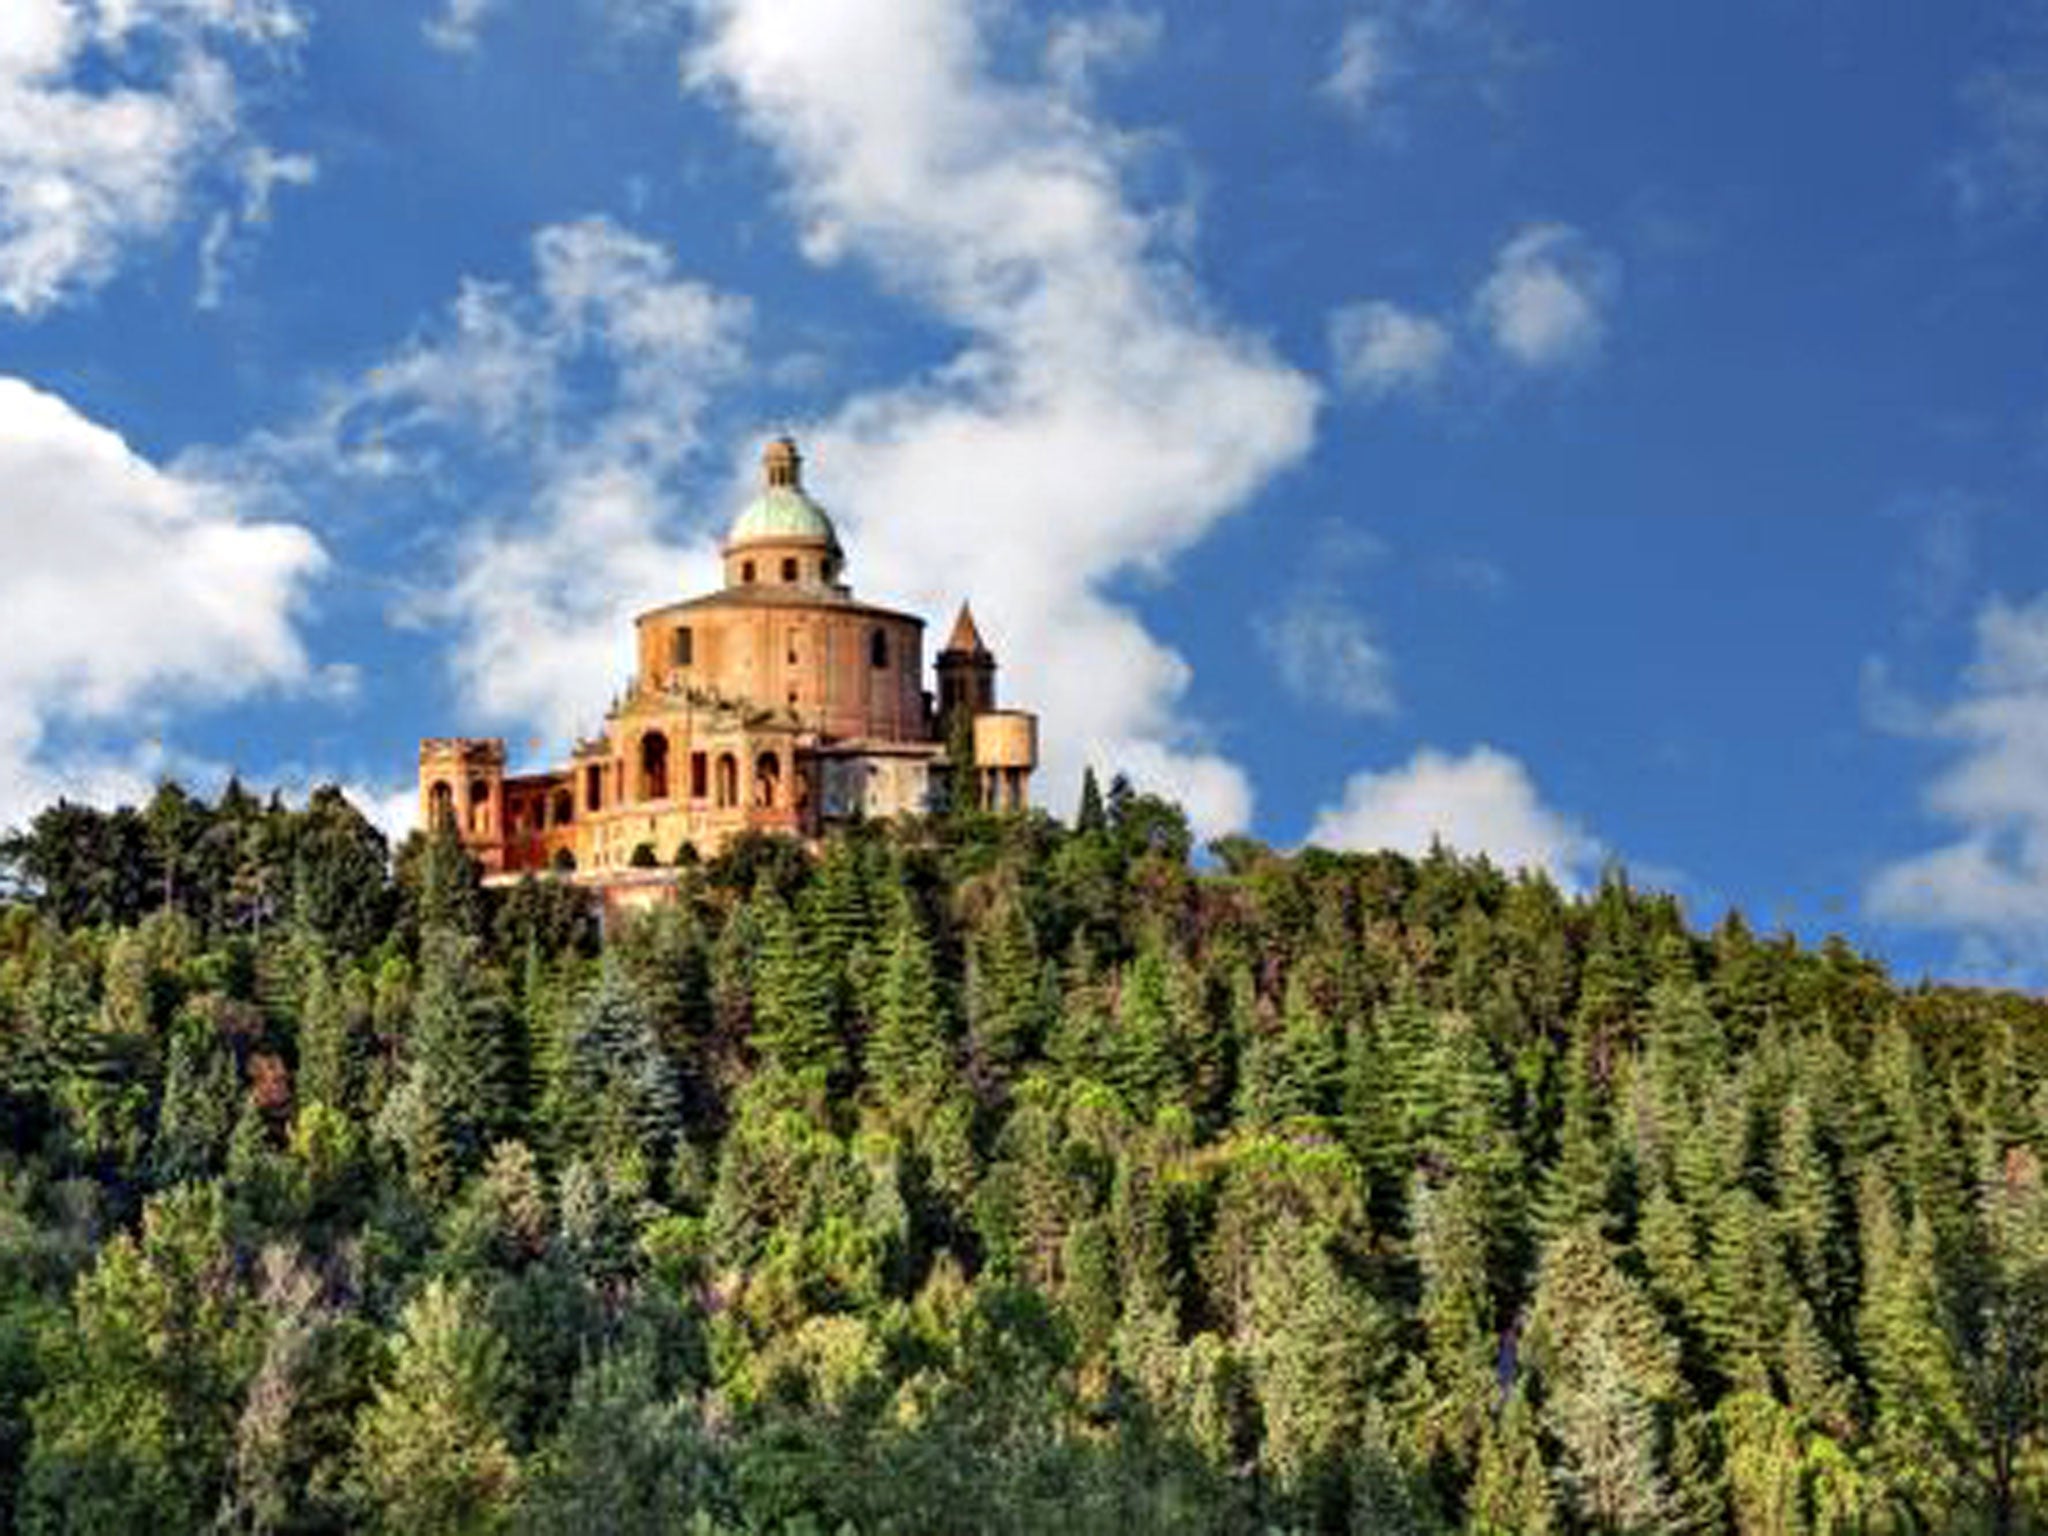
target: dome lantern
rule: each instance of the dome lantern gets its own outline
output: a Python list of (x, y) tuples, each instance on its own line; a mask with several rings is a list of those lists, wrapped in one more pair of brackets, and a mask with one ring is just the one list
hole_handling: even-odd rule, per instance
[(801, 455), (793, 438), (785, 435), (772, 441), (763, 452), (763, 476), (765, 489), (778, 489), (801, 490)]
[(843, 553), (831, 517), (802, 487), (802, 457), (795, 441), (786, 435), (770, 442), (762, 453), (762, 483), (759, 492), (730, 525), (723, 547), (728, 588), (772, 584), (838, 589), (844, 565)]

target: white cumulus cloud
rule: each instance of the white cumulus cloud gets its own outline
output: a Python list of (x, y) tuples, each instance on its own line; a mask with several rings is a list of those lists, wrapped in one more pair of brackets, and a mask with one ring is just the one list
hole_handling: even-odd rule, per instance
[(1418, 855), (1438, 841), (1463, 854), (1484, 854), (1504, 868), (1541, 868), (1569, 890), (1589, 885), (1602, 853), (1601, 845), (1574, 820), (1545, 803), (1525, 766), (1515, 757), (1483, 744), (1460, 758), (1428, 747), (1418, 751), (1407, 765), (1382, 772), (1360, 772), (1347, 781), (1341, 803), (1324, 808), (1316, 818), (1308, 841), (1329, 848), (1363, 851), (1386, 849)]
[(0, 9), (0, 307), (31, 316), (109, 279), (131, 244), (160, 236), (183, 219), (199, 196), (234, 198), (236, 179), (217, 170), (255, 145), (243, 119), (235, 71), (247, 60), (290, 50), (304, 37), (305, 19), (288, 0), (8, 0)]
[(1329, 317), (1329, 339), (1337, 380), (1345, 388), (1377, 399), (1403, 390), (1426, 390), (1440, 378), (1452, 355), (1453, 341), (1449, 329), (1439, 321), (1384, 301), (1370, 301), (1343, 306)]
[(1975, 651), (1956, 698), (1939, 707), (1888, 711), (1888, 719), (1955, 746), (1958, 756), (1930, 785), (1924, 799), (1929, 813), (1955, 828), (1949, 842), (1884, 866), (1864, 892), (1867, 909), (1880, 920), (1954, 933), (1979, 954), (1991, 949), (2034, 965), (2048, 962), (2048, 593), (2021, 605), (1995, 599), (1978, 612)]
[(1135, 207), (1120, 178), (1124, 136), (1080, 111), (1060, 85), (999, 80), (987, 66), (982, 7), (965, 0), (910, 0), (884, 9), (817, 0), (701, 0), (686, 72), (694, 86), (729, 104), (780, 163), (806, 251), (820, 262), (853, 257), (963, 334), (960, 352), (932, 374), (852, 399), (805, 432), (822, 493), (841, 515), (857, 582), (868, 594), (940, 615), (970, 594), (1001, 656), (1008, 695), (1047, 714), (1047, 799), (1067, 804), (1082, 763), (1122, 767), (1185, 801), (1205, 834), (1244, 824), (1252, 789), (1240, 767), (1208, 743), (1185, 709), (1189, 666), (1106, 589), (1118, 575), (1157, 572), (1309, 450), (1318, 396), (1312, 382), (1214, 313), (1168, 238), (1173, 219)]
[(1616, 290), (1618, 269), (1615, 260), (1592, 245), (1583, 234), (1567, 225), (1546, 222), (1521, 229), (1504, 244), (1490, 273), (1475, 295), (1475, 311), (1497, 350), (1511, 362), (1529, 369), (1546, 369), (1582, 361), (1598, 351), (1606, 326), (1606, 311)]
[[(19, 379), (0, 377), (0, 537), (8, 556), (0, 565), (0, 825), (20, 819), (60, 792), (87, 799), (137, 794), (146, 786), (152, 733), (170, 704), (222, 704), (265, 689), (319, 686), (321, 674), (309, 664), (295, 616), (326, 559), (318, 542), (303, 528), (245, 518), (228, 492), (150, 463), (64, 401)], [(133, 729), (135, 748), (111, 757), (72, 758), (54, 767), (41, 751), (52, 728), (109, 723)]]

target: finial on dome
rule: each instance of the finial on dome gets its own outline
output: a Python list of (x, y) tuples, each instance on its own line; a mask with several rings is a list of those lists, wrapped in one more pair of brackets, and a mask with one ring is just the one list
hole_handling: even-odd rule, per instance
[(800, 489), (802, 459), (794, 438), (784, 434), (770, 442), (763, 453), (764, 483), (769, 488)]

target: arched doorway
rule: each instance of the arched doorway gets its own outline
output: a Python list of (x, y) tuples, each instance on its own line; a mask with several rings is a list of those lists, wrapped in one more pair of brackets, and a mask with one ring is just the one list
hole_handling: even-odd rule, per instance
[(432, 784), (429, 794), (429, 824), (434, 831), (452, 827), (455, 823), (455, 798), (452, 786), (444, 781)]
[(657, 731), (650, 731), (642, 736), (640, 744), (640, 798), (644, 800), (665, 800), (669, 796), (668, 761), (668, 742), (665, 735)]
[(755, 771), (755, 805), (762, 809), (775, 809), (779, 803), (781, 791), (781, 767), (778, 754), (772, 751), (765, 751), (758, 756)]
[(486, 780), (473, 780), (469, 787), (469, 829), (475, 833), (488, 833), (490, 788)]
[(717, 761), (715, 773), (716, 785), (716, 804), (722, 808), (730, 808), (739, 805), (739, 772), (737, 759), (731, 752), (720, 754)]

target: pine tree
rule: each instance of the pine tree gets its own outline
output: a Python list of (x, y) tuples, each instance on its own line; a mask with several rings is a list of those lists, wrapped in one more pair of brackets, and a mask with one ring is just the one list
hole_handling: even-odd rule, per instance
[(1685, 1399), (1677, 1351), (1648, 1300), (1618, 1266), (1615, 1254), (1592, 1220), (1560, 1232), (1545, 1248), (1525, 1342), (1525, 1358), (1541, 1382), (1544, 1422), (1561, 1447), (1560, 1481), (1575, 1514), (1598, 1529), (1632, 1530), (1656, 1528), (1668, 1513), (1672, 1487), (1663, 1452), (1669, 1420)]
[(508, 1443), (507, 1401), (510, 1387), (507, 1345), (479, 1315), (470, 1291), (435, 1279), (404, 1311), (392, 1350), (392, 1375), (360, 1417), (356, 1446), (358, 1472), (366, 1513), (374, 1529), (405, 1536), (421, 1532), (488, 1533), (508, 1527), (520, 1481), (520, 1467)]
[(1045, 978), (1036, 933), (1022, 898), (1013, 890), (1005, 891), (969, 938), (966, 989), (969, 1052), (978, 1078), (992, 1092), (1008, 1082), (1021, 1063), (1039, 1047), (1048, 1024)]
[(857, 950), (869, 943), (875, 921), (866, 886), (861, 845), (850, 836), (842, 834), (827, 839), (814, 881), (805, 893), (803, 915), (821, 959), (838, 974), (842, 975)]
[(591, 1360), (578, 1374), (564, 1421), (537, 1457), (517, 1528), (534, 1536), (589, 1536), (595, 1516), (601, 1529), (647, 1536), (712, 1536), (704, 1512), (717, 1493), (717, 1469), (713, 1453), (686, 1399), (663, 1392), (653, 1350), (631, 1346)]
[(319, 1103), (346, 1114), (361, 1102), (369, 1032), (368, 999), (353, 972), (338, 978), (330, 965), (316, 958), (309, 968), (305, 999), (299, 1015), (299, 1060), (296, 1081), (297, 1099), (302, 1103)]
[(1321, 1117), (1336, 1108), (1342, 1064), (1335, 1032), (1317, 1004), (1304, 976), (1297, 972), (1289, 981), (1282, 1018), (1275, 1107), (1283, 1118), (1295, 1116)]
[(483, 904), (480, 886), (481, 870), (469, 855), (453, 825), (443, 824), (430, 829), (421, 842), (416, 853), (414, 904), (417, 924), (423, 935), (443, 930), (475, 937), (483, 932)]
[(569, 1028), (555, 1053), (540, 1113), (550, 1148), (560, 1165), (582, 1157), (608, 1172), (617, 1183), (644, 1188), (668, 1163), (682, 1127), (681, 1099), (672, 1063), (660, 1044), (655, 1023), (656, 1009), (645, 986), (620, 961), (609, 960), (596, 986), (568, 1015)]
[(387, 1106), (390, 1136), (399, 1143), (417, 1189), (433, 1198), (447, 1197), (466, 1174), (481, 1166), (490, 1142), (508, 1126), (509, 1091), (505, 1044), (507, 1009), (475, 941), (448, 931), (435, 931), (424, 947), (399, 1102)]
[(1472, 1536), (1546, 1536), (1560, 1529), (1556, 1492), (1542, 1454), (1535, 1413), (1521, 1389), (1511, 1391), (1501, 1412), (1484, 1434), (1476, 1460), (1472, 1484), (1467, 1496), (1468, 1529)]
[(1183, 1038), (1172, 961), (1161, 938), (1153, 936), (1124, 970), (1119, 989), (1112, 1069), (1116, 1083), (1134, 1110), (1147, 1117), (1161, 1104), (1177, 1099), (1187, 1064), (1180, 1047)]
[(754, 999), (753, 1043), (763, 1056), (786, 1071), (800, 1075), (815, 1072), (831, 1082), (844, 1079), (848, 1055), (829, 970), (810, 933), (782, 901), (770, 894), (757, 897), (760, 940)]
[(882, 977), (880, 1016), (867, 1047), (867, 1072), (872, 1089), (892, 1120), (912, 1132), (930, 1115), (956, 1082), (931, 949), (912, 917), (905, 912), (894, 926)]
[(720, 930), (710, 958), (710, 1001), (713, 1027), (721, 1041), (734, 1045), (749, 1038), (754, 1028), (756, 983), (760, 964), (762, 904), (751, 901), (735, 902)]
[(1454, 1178), (1439, 1187), (1420, 1177), (1410, 1202), (1416, 1259), (1422, 1282), (1417, 1314), (1424, 1334), (1430, 1388), (1424, 1413), (1426, 1440), (1449, 1450), (1461, 1464), (1469, 1464), (1484, 1437), (1497, 1394), (1495, 1313), (1483, 1206), (1474, 1198), (1475, 1181)]
[(1617, 1143), (1601, 1090), (1593, 1079), (1589, 1047), (1583, 1040), (1576, 1045), (1567, 1069), (1558, 1159), (1545, 1174), (1538, 1201), (1539, 1225), (1546, 1235), (1557, 1235), (1589, 1221), (1611, 1234), (1621, 1226), (1618, 1207), (1623, 1189), (1622, 1149)]
[(195, 1009), (183, 1010), (172, 1031), (169, 1058), (151, 1160), (158, 1178), (167, 1184), (206, 1177), (220, 1170), (234, 1126), (238, 1096), (232, 1055), (217, 1038), (210, 1017)]
[(28, 1529), (45, 1533), (205, 1529), (220, 1504), (238, 1404), (258, 1356), (253, 1321), (229, 1241), (226, 1205), (217, 1186), (193, 1184), (148, 1201), (138, 1236), (116, 1235), (77, 1286), (70, 1315), (47, 1360), (48, 1384), (33, 1406), (34, 1435), (27, 1472)]

